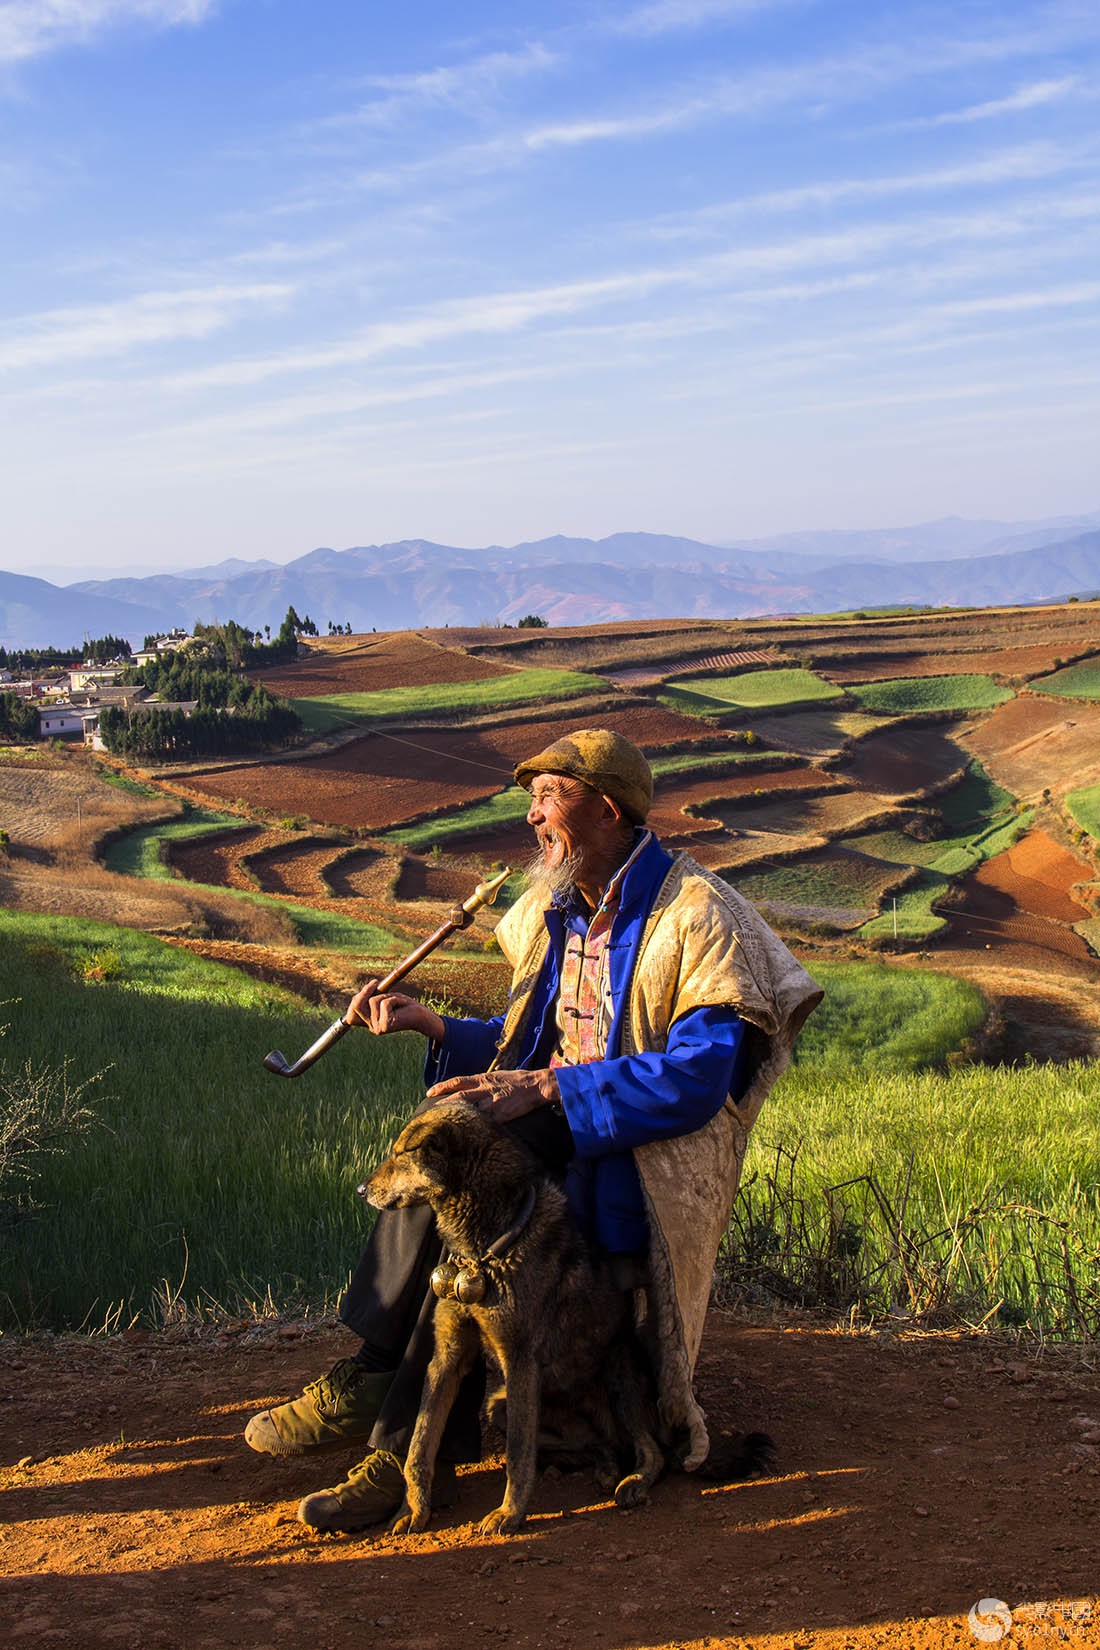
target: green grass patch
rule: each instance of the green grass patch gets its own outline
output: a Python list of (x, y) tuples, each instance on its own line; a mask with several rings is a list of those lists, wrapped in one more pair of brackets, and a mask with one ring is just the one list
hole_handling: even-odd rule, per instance
[(513, 826), (524, 821), (531, 805), (530, 793), (518, 786), (511, 786), (491, 797), (421, 823), (405, 826), (395, 826), (379, 835), (385, 840), (393, 841), (418, 851), (453, 842), (463, 837)]
[(1076, 824), (1096, 840), (1100, 840), (1100, 784), (1073, 791), (1067, 794), (1065, 799), (1066, 807)]
[[(282, 992), (147, 936), (105, 925), (0, 912), (0, 994), (5, 1004), (7, 1071), (68, 1061), (71, 1083), (104, 1073), (86, 1097), (101, 1125), (62, 1154), (42, 1158), (33, 1191), (36, 1210), (0, 1186), (0, 1324), (64, 1327), (126, 1323), (138, 1311), (156, 1318), (167, 1298), (237, 1310), (270, 1294), (284, 1308), (330, 1301), (356, 1258), (369, 1221), (353, 1189), (387, 1147), (421, 1092), (422, 1039), (349, 1036), (319, 1066), (291, 1084), (267, 1074), (261, 1059), (274, 1046), (295, 1059), (330, 1019)], [(115, 953), (120, 971), (108, 983), (86, 983), (84, 958), (100, 949)]]
[[(7, 998), (6, 1074), (59, 1062), (59, 1027), (72, 1086), (102, 1072), (86, 1096), (99, 1126), (36, 1164), (33, 1201), (0, 1185), (0, 1324), (7, 1328), (123, 1326), (138, 1313), (155, 1322), (187, 1310), (238, 1312), (265, 1302), (284, 1312), (329, 1307), (358, 1255), (370, 1219), (353, 1189), (384, 1153), (421, 1093), (422, 1040), (352, 1035), (294, 1084), (266, 1074), (261, 1059), (275, 1045), (293, 1059), (313, 1040), (327, 1019), (277, 990), (138, 933), (75, 920), (0, 913), (0, 996)], [(971, 987), (950, 977), (874, 964), (821, 964), (816, 969), (827, 992), (754, 1131), (725, 1274), (740, 1298), (777, 1298), (869, 1313), (891, 1309), (978, 1319), (991, 1310), (1053, 1334), (1077, 1330), (1097, 1299), (1096, 1271), (1077, 1264), (1079, 1253), (1100, 1247), (1099, 1067), (1094, 1064), (1016, 1070), (942, 1069), (981, 1022), (983, 1003)], [(86, 957), (109, 950), (117, 962), (113, 979), (91, 983)], [(1073, 1305), (1062, 1275), (1075, 1266)]]
[(1094, 1337), (1100, 1328), (1100, 1290), (1095, 1259), (1100, 1249), (1100, 1143), (1093, 1123), (1100, 1100), (1100, 1066), (1094, 1062), (1018, 1069), (971, 1067), (949, 1073), (876, 1067), (869, 1079), (859, 1047), (850, 1041), (848, 1063), (832, 1057), (856, 1023), (851, 1020), (823, 1050), (824, 1067), (805, 1057), (782, 1079), (755, 1127), (725, 1264), (728, 1292), (737, 1299), (795, 1301), (849, 1315), (890, 1314), (943, 1323), (994, 1321), (1004, 1327), (1029, 1326), (1034, 1333)]
[(874, 909), (884, 884), (897, 880), (897, 873), (885, 869), (883, 864), (858, 853), (813, 854), (766, 869), (730, 877), (739, 892), (755, 904), (781, 904), (814, 907)]
[(177, 880), (166, 861), (162, 844), (172, 841), (184, 841), (229, 829), (248, 829), (249, 823), (236, 816), (218, 813), (198, 807), (188, 807), (184, 819), (136, 828), (112, 840), (104, 850), (103, 861), (108, 869), (117, 873), (161, 880)]
[(671, 756), (650, 758), (650, 766), (655, 778), (695, 772), (710, 773), (737, 769), (760, 762), (774, 762), (777, 754), (774, 750), (745, 747), (730, 751), (709, 753), (705, 752), (695, 753), (687, 752)]
[(475, 714), (539, 700), (565, 700), (608, 689), (610, 684), (597, 675), (577, 671), (534, 668), (475, 681), (442, 683), (369, 692), (296, 699), (292, 702), (308, 732), (323, 733), (338, 727), (392, 720), (408, 721), (436, 715)]
[(990, 778), (979, 761), (973, 759), (960, 782), (935, 800), (934, 805), (950, 831), (964, 834), (984, 827), (1016, 804), (1014, 796)]
[(774, 707), (806, 703), (815, 703), (843, 698), (843, 690), (806, 669), (796, 668), (782, 668), (751, 671), (734, 675), (684, 679), (666, 686), (658, 699), (672, 708), (685, 710), (692, 714), (710, 715), (723, 713), (731, 708)]
[(1086, 661), (1063, 668), (1046, 677), (1033, 680), (1028, 684), (1032, 690), (1050, 695), (1087, 700), (1100, 700), (1100, 661)]
[(979, 1029), (987, 1013), (983, 997), (975, 987), (955, 977), (875, 962), (814, 963), (812, 972), (825, 991), (824, 1000), (808, 1020), (795, 1047), (794, 1064), (818, 1071), (859, 1067), (896, 1072), (942, 1067), (956, 1050)]
[(889, 680), (850, 686), (849, 691), (868, 711), (902, 714), (939, 710), (971, 710), (991, 708), (1013, 696), (1012, 690), (1000, 686), (988, 675), (961, 674), (950, 676)]

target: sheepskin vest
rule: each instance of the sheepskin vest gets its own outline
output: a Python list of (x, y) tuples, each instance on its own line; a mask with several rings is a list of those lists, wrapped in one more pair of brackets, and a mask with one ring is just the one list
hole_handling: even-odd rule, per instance
[[(738, 1104), (730, 1100), (701, 1130), (635, 1149), (634, 1156), (646, 1199), (650, 1228), (650, 1305), (657, 1333), (658, 1383), (662, 1420), (688, 1440), (682, 1465), (689, 1471), (703, 1463), (710, 1448), (704, 1418), (692, 1385), (719, 1244), (728, 1225), (751, 1127), (767, 1094), (787, 1064), (799, 1029), (823, 992), (746, 900), (684, 852), (674, 859), (650, 909), (636, 950), (619, 1055), (664, 1051), (672, 1022), (700, 1006), (725, 1006), (735, 1009), (751, 1028), (751, 1078)], [(517, 1065), (534, 992), (549, 946), (542, 899), (528, 892), (502, 918), (495, 935), (513, 970), (512, 991), (494, 1068), (511, 1069)]]

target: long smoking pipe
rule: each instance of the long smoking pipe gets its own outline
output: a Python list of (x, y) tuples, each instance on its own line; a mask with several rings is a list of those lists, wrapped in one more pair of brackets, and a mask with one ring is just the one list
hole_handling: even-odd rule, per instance
[[(461, 905), (454, 907), (445, 922), (378, 982), (376, 995), (381, 995), (391, 990), (452, 933), (462, 930), (470, 925), (477, 910), (492, 903), (511, 872), (508, 867), (478, 885), (473, 894)], [(297, 1077), (311, 1066), (351, 1028), (351, 1023), (342, 1015), (291, 1065), (279, 1050), (270, 1051), (262, 1063), (269, 1072), (288, 1078)]]

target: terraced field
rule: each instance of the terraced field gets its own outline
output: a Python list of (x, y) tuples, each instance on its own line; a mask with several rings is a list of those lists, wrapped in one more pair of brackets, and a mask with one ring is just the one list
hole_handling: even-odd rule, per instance
[(1061, 796), (1068, 789), (1100, 781), (1100, 704), (1068, 703), (1056, 697), (1028, 694), (1006, 702), (965, 735), (965, 745), (1003, 785), (1027, 801), (1048, 789)]
[(905, 881), (906, 870), (870, 857), (841, 844), (806, 853), (788, 863), (747, 871), (736, 878), (737, 889), (779, 924), (790, 927), (819, 927), (846, 932), (861, 926), (877, 909), (884, 895)]
[(880, 680), (852, 688), (852, 695), (866, 711), (902, 715), (926, 711), (986, 710), (1011, 697), (1011, 690), (1000, 686), (987, 674), (959, 674)]
[(1091, 660), (1072, 665), (1047, 676), (1034, 679), (1030, 685), (1033, 691), (1065, 698), (1093, 701), (1100, 700), (1100, 662)]
[[(202, 931), (221, 945), (302, 947), (302, 933), (337, 935), (339, 922), (365, 923), (400, 944), (438, 924), (440, 907), (467, 893), (489, 864), (523, 862), (530, 845), (525, 796), (510, 783), (514, 763), (569, 730), (598, 724), (615, 728), (647, 749), (658, 781), (651, 823), (672, 849), (685, 847), (767, 905), (777, 926), (827, 945), (831, 933), (892, 945), (895, 898), (899, 944), (928, 944), (944, 900), (960, 882), (963, 902), (1022, 896), (999, 885), (1029, 821), (1013, 807), (1017, 796), (1055, 831), (1094, 823), (1090, 798), (1100, 787), (1100, 703), (998, 685), (1031, 672), (1088, 689), (1082, 663), (1100, 651), (1100, 609), (1064, 609), (739, 623), (663, 622), (547, 632), (446, 632), (323, 639), (296, 664), (263, 674), (271, 686), (315, 707), (317, 726), (370, 714), (370, 731), (349, 730), (276, 760), (251, 760), (157, 775), (193, 800), (240, 817), (233, 833), (173, 840), (158, 882), (115, 876), (85, 854), (83, 878), (51, 876), (51, 848), (29, 839), (0, 872), (10, 904), (125, 916), (147, 926)], [(1061, 923), (1049, 955), (1088, 970), (1076, 948), (1091, 919), (1091, 895), (1072, 924), (1029, 911), (1022, 919)], [(87, 823), (85, 780), (63, 765), (51, 829), (70, 840), (73, 797)], [(123, 808), (127, 822), (178, 805), (163, 794)], [(952, 917), (951, 955), (964, 943), (985, 955), (985, 941), (962, 937)], [(952, 783), (975, 755), (988, 771)], [(486, 916), (473, 945), (482, 945), (494, 918)]]
[(842, 690), (807, 670), (796, 667), (748, 671), (730, 676), (679, 677), (665, 686), (660, 695), (661, 702), (672, 708), (700, 715), (725, 714), (729, 709), (768, 708), (820, 703), (842, 698)]

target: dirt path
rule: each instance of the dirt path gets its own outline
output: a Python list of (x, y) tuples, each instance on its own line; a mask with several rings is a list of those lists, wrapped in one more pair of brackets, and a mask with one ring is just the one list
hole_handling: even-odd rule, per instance
[(481, 1539), (475, 1522), (500, 1499), (500, 1460), (463, 1471), (461, 1502), (419, 1537), (316, 1537), (294, 1521), (297, 1498), (342, 1475), (343, 1454), (288, 1464), (251, 1454), (239, 1436), (249, 1413), (298, 1389), (351, 1345), (342, 1330), (256, 1327), (195, 1344), (166, 1337), (0, 1343), (4, 1466), (0, 1474), (0, 1639), (6, 1644), (178, 1650), (310, 1645), (318, 1650), (444, 1650), (461, 1645), (753, 1650), (958, 1650), (978, 1644), (967, 1617), (977, 1600), (1000, 1598), (1016, 1616), (1010, 1644), (1051, 1643), (1053, 1618), (1035, 1606), (1060, 1607), (1067, 1643), (1100, 1645), (1095, 1528), (1100, 1505), (1100, 1374), (1074, 1357), (1039, 1360), (977, 1340), (843, 1335), (800, 1328), (746, 1327), (715, 1313), (704, 1346), (699, 1385), (713, 1426), (767, 1426), (780, 1447), (774, 1473), (726, 1488), (679, 1476), (659, 1484), (648, 1507), (624, 1514), (599, 1496), (585, 1475), (541, 1479), (528, 1527), (518, 1538)]

